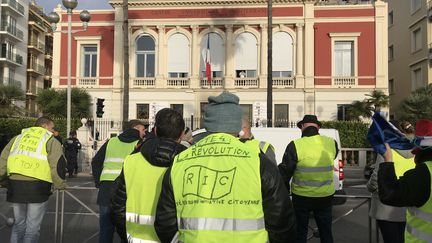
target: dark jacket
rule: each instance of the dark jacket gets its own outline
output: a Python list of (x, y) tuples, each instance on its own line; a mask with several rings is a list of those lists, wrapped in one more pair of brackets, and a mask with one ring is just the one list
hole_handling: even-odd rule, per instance
[(74, 137), (67, 138), (63, 145), (66, 158), (66, 159), (70, 160), (68, 159), (76, 160), (78, 155), (78, 152), (81, 148), (81, 144), (78, 139)]
[[(279, 174), (277, 167), (270, 161), (266, 155), (261, 152), (259, 156), (260, 162), (261, 190), (265, 223), (265, 227), (268, 232), (271, 243), (279, 243), (294, 242), (296, 235), (296, 228), (294, 211), (287, 191)], [(176, 208), (173, 190), (170, 177), (171, 171), (171, 167), (165, 174), (163, 181), (161, 194), (158, 202), (156, 215), (155, 228), (159, 238), (162, 243), (169, 243), (172, 239), (178, 230)]]
[[(140, 152), (148, 162), (154, 166), (161, 167), (170, 167), (172, 164), (175, 156), (187, 148), (173, 140), (153, 136), (146, 139), (141, 145)], [(125, 216), (126, 210), (126, 201), (127, 197), (125, 180), (123, 170), (120, 175), (116, 180), (115, 192), (114, 192), (111, 203), (112, 210), (111, 219), (115, 226), (120, 237), (126, 242), (126, 228), (125, 224), (126, 220)], [(155, 185), (146, 185), (150, 187)], [(141, 182), (144, 187), (145, 183)]]
[(394, 163), (388, 162), (381, 163), (378, 172), (378, 191), (381, 202), (388, 205), (400, 207), (407, 206), (421, 207), (428, 201), (431, 191), (431, 176), (429, 170), (424, 162), (428, 161), (432, 161), (432, 149), (424, 150), (417, 154), (415, 158), (416, 164), (415, 168), (405, 172), (403, 176), (397, 179), (395, 172)]
[(63, 189), (66, 185), (64, 181), (66, 170), (66, 162), (64, 158), (61, 145), (55, 138), (51, 137), (47, 142), (46, 147), (48, 154), (48, 160), (51, 170), (51, 175), (53, 183), (51, 183), (22, 175), (18, 174), (12, 174), (7, 177), (7, 160), (10, 154), (11, 148), (16, 138), (16, 137), (9, 142), (3, 150), (0, 157), (0, 183), (8, 188), (6, 201), (13, 203), (41, 203), (48, 200), (54, 189)]
[[(288, 145), (284, 153), (283, 157), (282, 162), (278, 167), (287, 188), (290, 189), (290, 181), (295, 171), (298, 162), (298, 158), (296, 149), (294, 141), (291, 141)], [(326, 197), (308, 197), (292, 194), (293, 204), (311, 209), (320, 209), (325, 208), (331, 206), (332, 202), (333, 195)], [(307, 127), (302, 133), (302, 137), (308, 137), (312, 136), (319, 135), (317, 128), (313, 127)], [(335, 140), (336, 151), (335, 158), (336, 158), (339, 151), (337, 143)]]
[[(92, 161), (92, 171), (95, 182), (96, 187), (98, 187), (99, 191), (97, 199), (97, 204), (103, 206), (110, 206), (110, 200), (114, 187), (114, 181), (106, 181), (100, 182), (100, 176), (102, 172), (106, 153), (107, 146), (109, 141), (106, 141), (103, 145), (98, 151), (94, 157)], [(139, 135), (139, 131), (135, 129), (128, 129), (121, 133), (118, 137), (121, 142), (128, 143), (135, 143), (141, 140)], [(131, 153), (134, 151), (130, 151)]]

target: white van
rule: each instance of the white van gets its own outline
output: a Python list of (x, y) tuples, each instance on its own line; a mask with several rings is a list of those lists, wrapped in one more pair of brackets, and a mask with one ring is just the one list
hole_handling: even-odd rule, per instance
[[(292, 141), (301, 137), (301, 130), (297, 128), (252, 128), (252, 133), (255, 139), (268, 142), (272, 144), (275, 148), (276, 160), (278, 164), (282, 162), (283, 155), (288, 144)], [(334, 161), (334, 182), (335, 190), (339, 191), (343, 189), (343, 183), (344, 177), (342, 156), (340, 151), (341, 149), (339, 133), (336, 129), (320, 129), (319, 131), (320, 135), (328, 136), (336, 140), (339, 150), (337, 157)]]

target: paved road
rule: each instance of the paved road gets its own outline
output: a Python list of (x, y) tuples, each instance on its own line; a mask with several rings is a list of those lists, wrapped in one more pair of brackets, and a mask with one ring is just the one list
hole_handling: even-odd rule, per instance
[[(98, 243), (98, 218), (66, 193), (65, 198), (64, 235), (63, 243), (77, 243), (81, 242)], [(336, 243), (342, 243), (346, 242), (353, 243), (363, 243), (368, 242), (369, 238), (368, 227), (368, 207), (366, 203), (357, 210), (334, 223), (333, 231)], [(366, 181), (362, 177), (362, 169), (351, 169), (347, 168), (346, 173), (345, 190), (348, 195), (368, 195), (364, 185)], [(47, 213), (42, 224), (40, 243), (50, 242), (54, 242), (55, 218), (55, 195), (53, 195), (50, 200)], [(96, 204), (97, 190), (72, 190), (69, 192), (80, 200), (91, 210), (97, 213), (98, 209)], [(346, 203), (342, 205), (333, 207), (333, 213), (334, 220), (339, 217), (365, 200), (353, 199), (348, 199)], [(79, 176), (81, 177), (72, 179), (67, 183), (71, 186), (92, 187), (93, 185), (90, 176)], [(5, 190), (0, 190), (0, 213), (8, 216), (12, 216), (12, 211), (9, 204), (5, 202)], [(0, 242), (8, 242), (10, 232), (10, 228), (5, 226), (4, 222), (0, 217)], [(319, 243), (319, 238), (313, 238), (308, 241), (314, 243)], [(314, 222), (311, 218), (310, 227), (315, 228)], [(120, 242), (117, 238), (116, 242)], [(309, 234), (312, 235), (312, 230)]]

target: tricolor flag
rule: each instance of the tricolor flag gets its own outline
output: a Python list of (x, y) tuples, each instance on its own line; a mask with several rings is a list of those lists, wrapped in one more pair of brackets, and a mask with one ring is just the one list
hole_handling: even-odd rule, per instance
[(392, 149), (405, 150), (411, 150), (414, 146), (408, 138), (400, 131), (396, 127), (390, 123), (377, 111), (372, 118), (372, 123), (368, 131), (367, 138), (369, 142), (377, 153), (384, 154), (386, 150), (384, 143), (388, 143)]
[(212, 77), (211, 66), (210, 49), (210, 34), (208, 34), (207, 47), (205, 54), (205, 60), (206, 74), (207, 80), (209, 84), (210, 85), (211, 85)]

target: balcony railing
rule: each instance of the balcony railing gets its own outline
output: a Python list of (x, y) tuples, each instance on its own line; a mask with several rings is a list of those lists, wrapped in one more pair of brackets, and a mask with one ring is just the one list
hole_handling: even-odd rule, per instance
[(315, 3), (318, 5), (351, 5), (368, 4), (373, 4), (371, 3), (375, 0), (319, 0)]
[(44, 75), (45, 71), (45, 67), (42, 65), (38, 64), (34, 62), (30, 62), (29, 65), (28, 69), (30, 69), (36, 72), (41, 75)]
[(31, 20), (30, 22), (29, 20), (29, 25), (32, 25), (36, 27), (40, 30), (42, 31), (46, 31), (48, 30), (44, 27), (43, 22), (35, 20)]
[(31, 40), (28, 45), (33, 47), (37, 49), (41, 52), (45, 52), (45, 44), (43, 42), (34, 40)]
[(224, 86), (224, 79), (221, 77), (213, 77), (211, 81), (211, 83), (209, 83), (206, 77), (204, 77), (200, 79), (200, 87), (205, 88), (223, 88)]
[(355, 86), (357, 82), (356, 81), (356, 77), (333, 77), (333, 85), (336, 86), (346, 86), (344, 87), (351, 86)]
[(23, 31), (22, 31), (16, 27), (12, 27), (8, 22), (2, 22), (1, 25), (0, 31), (5, 31), (16, 38), (22, 41), (24, 36)]
[(155, 78), (153, 77), (138, 77), (133, 79), (133, 86), (136, 87), (155, 87)]
[(168, 78), (167, 81), (167, 87), (170, 88), (188, 88), (190, 83), (190, 79), (188, 78)]
[(276, 88), (294, 88), (294, 78), (292, 77), (275, 77), (277, 78), (273, 78), (273, 87)]
[(258, 88), (258, 78), (252, 77), (254, 78), (235, 78), (234, 82), (234, 86), (237, 88)]
[(9, 7), (17, 12), (22, 15), (24, 15), (24, 6), (20, 4), (15, 0), (3, 0), (1, 1), (2, 5), (10, 6)]
[(4, 58), (8, 61), (12, 62), (18, 65), (22, 65), (23, 63), (23, 58), (22, 56), (18, 54), (14, 54), (9, 52), (5, 52), (0, 54), (0, 58)]
[(77, 80), (78, 81), (77, 84), (81, 86), (93, 86), (97, 85), (97, 82), (98, 78), (94, 77), (78, 77)]

